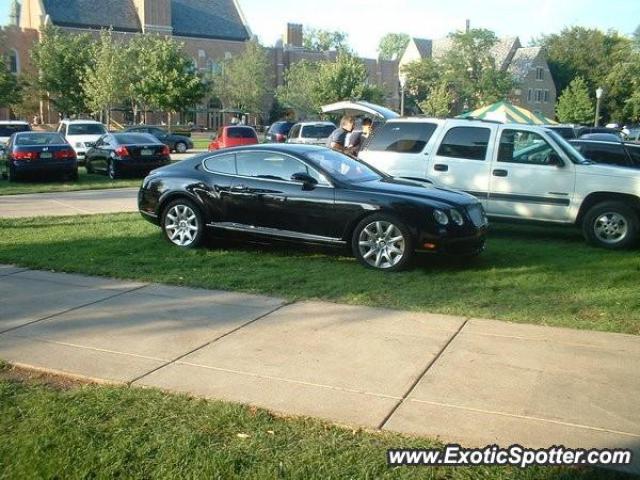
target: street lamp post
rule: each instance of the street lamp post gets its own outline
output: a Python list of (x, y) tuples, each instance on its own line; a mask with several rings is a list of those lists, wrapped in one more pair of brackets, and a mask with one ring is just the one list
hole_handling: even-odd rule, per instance
[(399, 77), (400, 86), (401, 92), (400, 91), (401, 95), (400, 102), (401, 100), (400, 108), (400, 112), (401, 116), (405, 116), (405, 96), (406, 86), (407, 80), (406, 75), (402, 74)]
[(596, 97), (597, 101), (596, 106), (596, 112), (595, 117), (594, 126), (597, 127), (599, 126), (600, 116), (601, 98), (602, 99), (604, 92), (604, 91), (600, 86), (596, 91)]

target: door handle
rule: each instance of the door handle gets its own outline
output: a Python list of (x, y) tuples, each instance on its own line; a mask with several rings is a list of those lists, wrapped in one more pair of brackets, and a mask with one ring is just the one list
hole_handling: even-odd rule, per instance
[(508, 172), (507, 170), (499, 169), (495, 169), (497, 170), (493, 170), (493, 176), (500, 177), (506, 177), (508, 176)]
[(434, 166), (434, 170), (437, 171), (443, 172), (447, 172), (449, 169), (448, 165), (444, 164), (435, 164)]

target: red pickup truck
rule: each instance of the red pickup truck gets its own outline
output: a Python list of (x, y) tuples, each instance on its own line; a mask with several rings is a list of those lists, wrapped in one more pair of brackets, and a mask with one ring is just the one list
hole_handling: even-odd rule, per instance
[(228, 126), (224, 127), (221, 127), (218, 131), (217, 137), (209, 143), (208, 150), (210, 151), (214, 151), (227, 148), (249, 145), (258, 144), (258, 138), (255, 129), (249, 126)]

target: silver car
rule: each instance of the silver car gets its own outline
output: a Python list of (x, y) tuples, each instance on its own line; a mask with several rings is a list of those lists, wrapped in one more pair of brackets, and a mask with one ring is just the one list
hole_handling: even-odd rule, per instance
[(324, 121), (318, 121), (316, 122), (301, 122), (294, 125), (290, 131), (287, 139), (287, 143), (326, 146), (330, 136), (337, 127), (332, 122)]

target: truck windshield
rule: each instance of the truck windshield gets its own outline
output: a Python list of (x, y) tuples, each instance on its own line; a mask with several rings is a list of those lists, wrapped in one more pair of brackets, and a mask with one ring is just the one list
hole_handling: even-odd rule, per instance
[(569, 158), (573, 163), (578, 164), (590, 164), (594, 163), (588, 160), (560, 135), (552, 130), (547, 130), (548, 135), (552, 137), (555, 142), (557, 143), (560, 148)]

